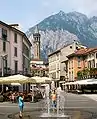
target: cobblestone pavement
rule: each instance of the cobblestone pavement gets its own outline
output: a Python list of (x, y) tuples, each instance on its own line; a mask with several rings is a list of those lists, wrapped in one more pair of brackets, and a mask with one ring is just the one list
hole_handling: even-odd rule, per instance
[[(64, 113), (72, 116), (72, 118), (70, 119), (97, 119), (97, 102), (85, 96), (73, 94), (65, 94), (63, 93), (61, 94), (65, 96), (65, 109)], [(47, 109), (45, 104), (44, 101), (41, 101), (37, 103), (25, 103), (24, 114), (24, 115), (23, 119), (37, 119), (36, 116), (36, 115), (41, 114), (47, 110), (45, 109)], [(0, 103), (0, 119), (19, 119), (18, 112), (19, 112), (18, 105), (14, 103), (13, 104), (8, 102), (3, 102), (5, 103)], [(43, 107), (43, 104), (45, 108), (41, 108)], [(82, 117), (83, 116), (85, 117)]]

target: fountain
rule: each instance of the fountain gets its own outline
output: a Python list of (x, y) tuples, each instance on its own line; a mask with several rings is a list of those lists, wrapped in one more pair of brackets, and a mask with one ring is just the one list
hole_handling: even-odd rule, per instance
[(61, 87), (57, 88), (57, 102), (56, 100), (57, 104), (56, 109), (53, 109), (52, 104), (51, 106), (50, 92), (50, 88), (48, 84), (45, 88), (46, 98), (47, 110), (46, 108), (47, 112), (43, 112), (42, 115), (40, 115), (41, 118), (45, 118), (43, 117), (48, 118), (59, 118), (70, 119), (70, 115), (65, 115), (64, 113), (65, 99), (63, 95), (61, 95), (61, 88), (59, 88)]
[[(76, 109), (78, 110), (74, 109), (65, 109), (65, 104), (66, 106), (65, 101), (66, 103), (65, 99), (64, 94), (61, 93), (63, 93), (60, 87), (58, 88), (57, 89), (57, 105), (54, 111), (52, 108), (53, 108), (51, 104), (50, 95), (50, 89), (49, 85), (46, 85), (45, 89), (46, 97), (45, 95), (45, 100), (41, 100), (41, 102), (40, 103), (36, 103), (36, 107), (38, 106), (37, 104), (39, 104), (39, 107), (37, 108), (34, 108), (30, 111), (24, 112), (23, 119), (41, 119), (43, 118), (52, 119), (50, 118), (55, 119), (63, 118), (66, 119), (75, 119), (77, 118), (82, 119), (86, 119), (86, 118), (88, 119), (93, 117), (93, 116), (92, 112), (88, 111), (81, 110), (79, 109), (80, 110)], [(19, 118), (18, 114), (16, 114), (12, 117), (15, 119), (19, 119)], [(96, 115), (95, 117), (97, 117)]]

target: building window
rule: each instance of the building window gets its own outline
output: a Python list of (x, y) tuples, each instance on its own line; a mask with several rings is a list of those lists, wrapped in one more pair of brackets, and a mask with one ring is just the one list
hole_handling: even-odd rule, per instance
[(89, 58), (91, 58), (91, 54), (89, 54)]
[(69, 62), (69, 70), (70, 68), (70, 60)]
[(39, 47), (38, 43), (37, 46), (37, 58), (39, 54), (38, 50), (39, 48)]
[(65, 71), (67, 74), (68, 70), (68, 64), (69, 63), (65, 62)]
[(95, 68), (95, 60), (92, 60), (92, 68)]
[(29, 56), (29, 50), (27, 46), (23, 43), (23, 52), (28, 58)]
[(76, 47), (76, 50), (78, 50), (78, 47)]
[(96, 59), (97, 57), (97, 52), (96, 54)]
[(55, 79), (56, 79), (56, 72), (52, 73), (52, 78)]
[(55, 77), (59, 79), (59, 70), (57, 73), (57, 77)]
[(72, 70), (73, 68), (73, 59), (72, 61)]
[(72, 82), (73, 80), (73, 70), (72, 72)]
[(14, 47), (14, 56), (18, 57), (17, 56), (17, 49), (18, 48)]
[(7, 39), (7, 30), (2, 28), (2, 40), (6, 41)]
[(78, 67), (80, 67), (80, 60), (78, 60)]
[(71, 72), (69, 72), (69, 79), (71, 82)]
[(78, 67), (81, 67), (81, 59), (82, 58), (78, 57)]
[(6, 52), (6, 42), (3, 41), (3, 51)]
[(18, 61), (14, 61), (14, 66), (15, 74), (18, 73)]
[(87, 61), (85, 59), (85, 68), (87, 68)]
[(7, 57), (4, 61), (4, 73), (8, 74), (7, 73)]
[(88, 68), (91, 68), (91, 61), (88, 61)]
[(72, 49), (72, 46), (70, 46), (70, 49)]
[(17, 35), (18, 34), (14, 33), (14, 42), (17, 43)]
[(59, 53), (55, 55), (57, 55), (57, 60), (59, 60)]
[(57, 63), (57, 70), (59, 70), (59, 63)]

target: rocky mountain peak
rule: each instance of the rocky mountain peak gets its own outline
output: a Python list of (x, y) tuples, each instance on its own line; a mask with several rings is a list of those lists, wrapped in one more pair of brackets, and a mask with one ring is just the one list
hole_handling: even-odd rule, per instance
[[(47, 58), (48, 52), (52, 52), (56, 50), (57, 48), (62, 47), (62, 45), (68, 44), (74, 40), (80, 41), (83, 44), (89, 47), (93, 47), (97, 46), (97, 17), (88, 18), (87, 16), (81, 13), (74, 11), (75, 12), (65, 13), (62, 11), (60, 11), (60, 12), (54, 15), (52, 15), (47, 18), (46, 18), (38, 24), (39, 29), (41, 34), (41, 51), (42, 57), (43, 57)], [(30, 40), (32, 40), (32, 35), (36, 26), (36, 24), (34, 27), (29, 28), (29, 29), (26, 33)]]
[(61, 10), (60, 10), (58, 14), (58, 15), (63, 16), (66, 14)]
[(97, 22), (97, 16), (94, 16), (90, 18), (90, 21), (93, 22)]

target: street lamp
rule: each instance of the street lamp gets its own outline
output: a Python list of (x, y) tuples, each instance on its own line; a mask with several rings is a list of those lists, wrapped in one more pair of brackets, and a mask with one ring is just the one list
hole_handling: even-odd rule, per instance
[[(4, 75), (4, 61), (7, 57), (8, 55), (7, 54), (3, 54), (2, 56), (1, 54), (2, 62), (1, 60), (2, 68), (2, 78)], [(3, 83), (2, 85), (2, 93), (3, 91)], [(7, 67), (6, 66), (6, 68), (7, 68)]]

